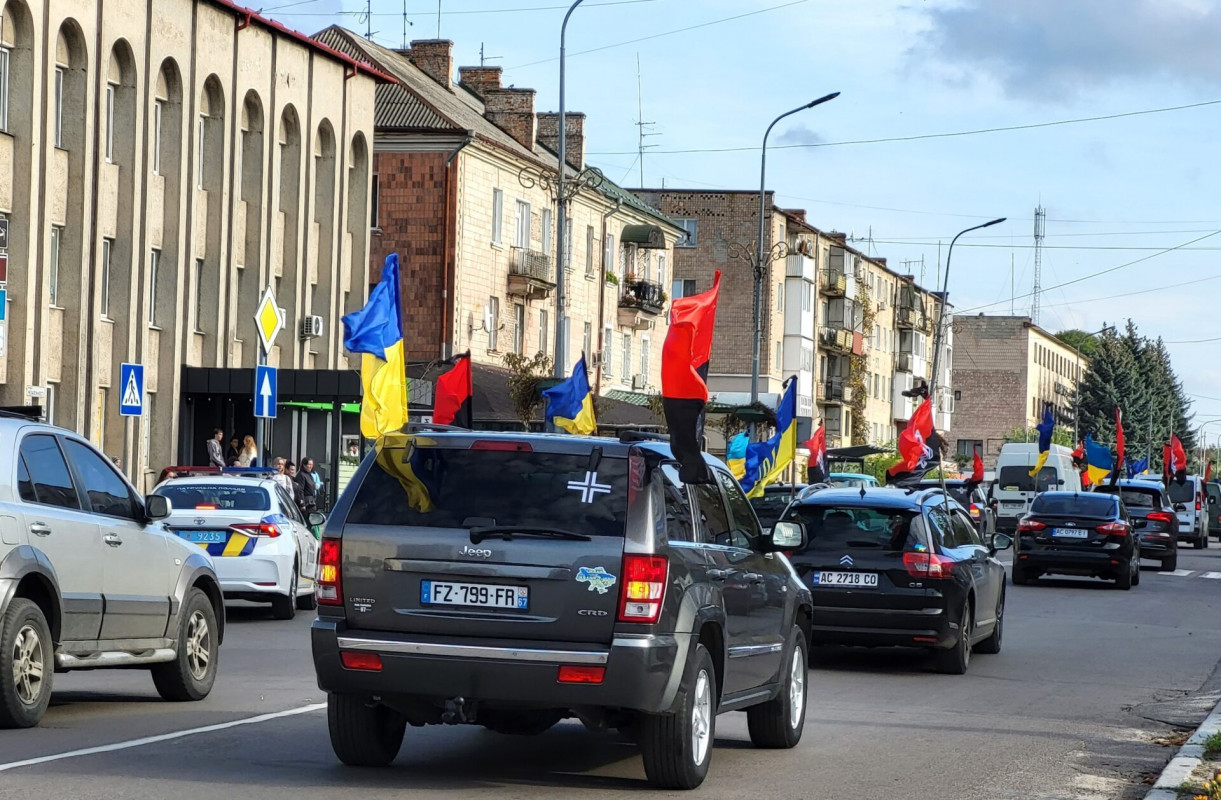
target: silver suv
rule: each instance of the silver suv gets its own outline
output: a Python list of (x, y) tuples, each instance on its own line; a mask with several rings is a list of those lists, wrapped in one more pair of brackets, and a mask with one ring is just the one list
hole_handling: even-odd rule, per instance
[(215, 679), (224, 621), (222, 596), (210, 557), (203, 550), (176, 537), (159, 522), (171, 513), (171, 503), (162, 497), (141, 498), (110, 461), (80, 436), (13, 411), (0, 410), (0, 728), (37, 726), (49, 703), (54, 672), (111, 667), (149, 667), (158, 692), (167, 700), (199, 700), (208, 695)]

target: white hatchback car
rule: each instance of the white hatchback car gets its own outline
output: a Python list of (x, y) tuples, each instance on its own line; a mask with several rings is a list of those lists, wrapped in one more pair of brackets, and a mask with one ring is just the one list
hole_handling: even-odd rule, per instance
[(275, 619), (293, 619), (297, 610), (315, 609), (313, 578), (319, 544), (308, 525), (321, 523), (324, 518), (306, 520), (288, 494), (271, 478), (218, 475), (167, 479), (152, 491), (170, 500), (173, 510), (164, 524), (179, 537), (202, 548), (212, 555), (225, 599), (271, 603)]

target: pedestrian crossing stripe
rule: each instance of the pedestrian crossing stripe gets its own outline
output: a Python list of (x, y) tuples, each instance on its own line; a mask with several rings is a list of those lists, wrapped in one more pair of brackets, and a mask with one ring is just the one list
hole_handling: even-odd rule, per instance
[(1208, 579), (1221, 579), (1221, 572), (1205, 572), (1200, 575), (1200, 577)]
[(1177, 569), (1173, 571), (1158, 572), (1157, 574), (1180, 577), (1186, 577), (1195, 573), (1191, 570)]

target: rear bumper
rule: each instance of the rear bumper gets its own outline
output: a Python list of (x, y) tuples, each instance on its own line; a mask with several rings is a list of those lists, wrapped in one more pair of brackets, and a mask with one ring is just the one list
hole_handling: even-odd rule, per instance
[(820, 607), (816, 604), (812, 615), (811, 640), (813, 644), (839, 644), (863, 646), (919, 646), (950, 647), (957, 642), (958, 626), (950, 622), (944, 608), (932, 607), (910, 610), (886, 610), (870, 608)]
[(1164, 537), (1155, 537), (1143, 535), (1139, 537), (1140, 554), (1142, 558), (1159, 558), (1177, 553), (1177, 538), (1172, 534)]
[(222, 591), (227, 597), (240, 595), (285, 594), (290, 584), (293, 561), (292, 553), (282, 557), (267, 558), (254, 556), (215, 558), (216, 570)]
[[(693, 637), (689, 635), (616, 636), (611, 646), (525, 641), (511, 642), (347, 630), (343, 621), (320, 618), (314, 621), (311, 633), (314, 662), (320, 689), (333, 693), (443, 700), (460, 696), (468, 701), (524, 707), (569, 709), (581, 707), (620, 708), (655, 713), (672, 709)], [(558, 683), (558, 670), (561, 665), (605, 666), (605, 676), (601, 684)], [(373, 652), (380, 656), (382, 668), (379, 672), (344, 669), (340, 660), (341, 651)]]
[(1018, 552), (1014, 562), (1015, 567), (1072, 575), (1097, 575), (1117, 572), (1132, 556), (1132, 552), (1106, 551), (1101, 552), (1041, 551)]

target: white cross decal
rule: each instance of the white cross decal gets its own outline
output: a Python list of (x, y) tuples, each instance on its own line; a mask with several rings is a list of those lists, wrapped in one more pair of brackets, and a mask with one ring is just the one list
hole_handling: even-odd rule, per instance
[(570, 490), (581, 492), (581, 498), (583, 503), (592, 504), (595, 494), (609, 494), (612, 489), (611, 485), (597, 483), (598, 476), (596, 472), (591, 472), (587, 471), (583, 481), (569, 481), (566, 487)]

